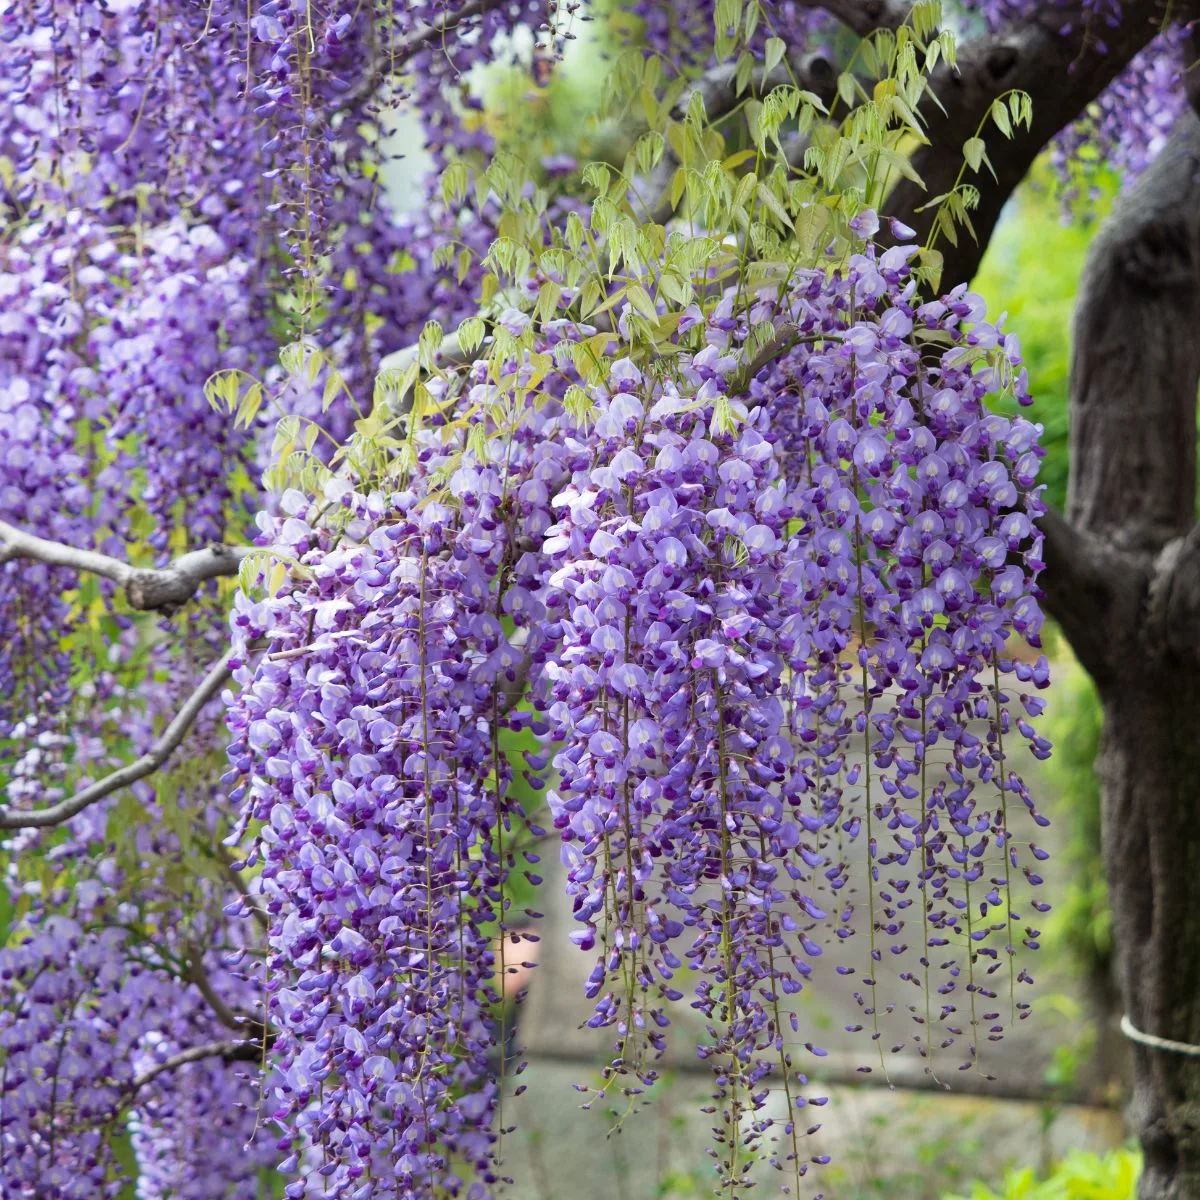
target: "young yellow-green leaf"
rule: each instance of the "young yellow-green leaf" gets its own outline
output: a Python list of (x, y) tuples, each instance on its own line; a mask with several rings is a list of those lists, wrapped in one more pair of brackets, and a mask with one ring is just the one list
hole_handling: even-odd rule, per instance
[(440, 183), (442, 198), (447, 205), (453, 205), (461, 201), (465, 195), (469, 184), (469, 172), (465, 162), (456, 159), (449, 164), (443, 172)]
[(276, 597), (288, 579), (288, 568), (286, 562), (276, 561), (271, 569), (267, 585), (267, 597)]
[(909, 19), (915, 33), (924, 43), (938, 36), (942, 21), (942, 8), (940, 0), (918, 0), (912, 10)]
[(651, 320), (657, 319), (658, 313), (653, 301), (645, 288), (640, 285), (634, 284), (628, 289), (627, 298), (634, 309)]
[(847, 106), (853, 107), (856, 94), (856, 87), (853, 75), (848, 72), (844, 72), (838, 76), (837, 87), (838, 96)]
[(322, 352), (316, 347), (307, 343), (302, 343), (302, 349), (305, 356), (305, 362), (307, 383), (311, 387), (315, 385), (322, 369), (325, 364), (325, 358)]
[(436, 366), (436, 356), (444, 338), (444, 334), (441, 324), (434, 319), (425, 324), (419, 336), (418, 345), (418, 356), (420, 364), (425, 370), (434, 370)]
[(769, 186), (765, 185), (758, 188), (757, 197), (762, 204), (780, 224), (789, 230), (793, 228), (793, 222), (780, 201), (774, 194)]
[(253, 382), (247, 389), (238, 403), (235, 424), (244, 429), (250, 428), (261, 407), (264, 397), (264, 391), (260, 384)]
[(991, 115), (994, 122), (1004, 136), (1008, 138), (1012, 138), (1012, 125), (1009, 110), (1003, 99), (998, 99), (991, 105)]
[(687, 173), (683, 167), (679, 167), (673, 174), (669, 190), (669, 200), (673, 210), (677, 208), (681, 200), (686, 187)]
[(965, 160), (974, 171), (978, 172), (986, 155), (986, 146), (984, 140), (979, 137), (972, 137), (964, 144), (963, 151)]
[(741, 96), (749, 86), (753, 76), (756, 63), (754, 56), (748, 51), (743, 51), (739, 56), (734, 75), (735, 94)]
[(595, 407), (595, 402), (588, 392), (575, 383), (568, 387), (564, 396), (563, 405), (565, 410), (574, 421), (586, 425), (589, 421)]
[(585, 236), (585, 231), (582, 220), (574, 210), (568, 213), (566, 225), (566, 238), (568, 246), (574, 254), (579, 255)]
[(465, 354), (472, 355), (479, 349), (486, 333), (486, 324), (479, 316), (473, 316), (464, 320), (459, 326), (457, 336), (460, 347)]
[(282, 366), (289, 377), (294, 377), (300, 374), (306, 360), (304, 343), (299, 342), (293, 342), (282, 347), (279, 353), (279, 359)]
[(786, 43), (780, 37), (772, 37), (767, 39), (764, 47), (763, 62), (764, 74), (769, 75), (774, 68), (781, 62), (786, 52)]

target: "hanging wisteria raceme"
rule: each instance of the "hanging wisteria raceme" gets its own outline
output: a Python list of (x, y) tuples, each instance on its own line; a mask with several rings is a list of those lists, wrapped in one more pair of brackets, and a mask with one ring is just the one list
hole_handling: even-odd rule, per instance
[(117, 1195), (121, 1187), (113, 1169), (113, 1142), (122, 1109), (131, 1095), (135, 1051), (151, 1023), (150, 1012), (162, 1006), (173, 984), (163, 976), (130, 960), (125, 951), (126, 934), (119, 927), (94, 931), (66, 916), (54, 915), (33, 926), (17, 944), (0, 952), (0, 1044), (4, 1052), (0, 1075), (0, 1171), (5, 1197), (68, 1200)]
[[(73, 423), (78, 411), (60, 400), (82, 364), (77, 341), (83, 323), (81, 307), (71, 293), (68, 270), (45, 253), (36, 234), (19, 246), (0, 249), (0, 511), (6, 520), (40, 530), (69, 544), (88, 545), (92, 538), (84, 455), (76, 452)], [(0, 563), (0, 739), (9, 736), (14, 722), (33, 715), (40, 706), (51, 713), (64, 707), (70, 664), (61, 636), (70, 628), (70, 603), (64, 594), (73, 587), (72, 573), (40, 564)]]
[[(130, 1119), (132, 1145), (138, 1168), (137, 1200), (211, 1200), (218, 1198), (258, 1195), (263, 1176), (275, 1166), (280, 1157), (262, 1124), (259, 1108), (262, 1075), (253, 1062), (226, 1062), (215, 1057), (173, 1069), (169, 1080), (162, 1077), (138, 1090), (137, 1109)], [(166, 1059), (157, 1056), (169, 1042), (156, 1040), (152, 1053), (143, 1052), (135, 1058), (135, 1070), (147, 1073)]]
[[(253, 1140), (258, 1120), (259, 1077), (247, 1078), (248, 1064), (208, 1060), (184, 1069), (180, 1079), (161, 1069), (176, 1050), (234, 1036), (220, 1025), (195, 988), (172, 978), (152, 949), (140, 950), (121, 926), (130, 918), (126, 911), (107, 912), (101, 888), (95, 887), (97, 906), (80, 921), (56, 914), (34, 922), (0, 956), (0, 1178), (6, 1200), (82, 1200), (119, 1194), (124, 1180), (113, 1147), (134, 1104), (133, 1142), (139, 1165), (139, 1198), (192, 1195), (208, 1200), (256, 1189), (258, 1172), (277, 1163), (279, 1154), (267, 1139)], [(216, 979), (225, 995), (238, 997), (239, 989), (224, 972)]]
[[(539, 735), (559, 777), (550, 795), (583, 951), (595, 954), (592, 1025), (617, 1033), (607, 1084), (634, 1096), (655, 1078), (686, 963), (707, 1034), (697, 1050), (715, 1066), (719, 1170), (733, 1193), (748, 1185), (760, 1149), (799, 1182), (812, 1157), (801, 1149), (799, 1109), (811, 1102), (789, 1048), (797, 1017), (789, 1007), (829, 942), (878, 1042), (877, 976), (897, 974), (920, 989), (914, 1041), (929, 1060), (961, 1038), (963, 1068), (1028, 1005), (1015, 994), (1014, 946), (1038, 938), (1015, 909), (1014, 875), (1041, 882), (1011, 832), (1033, 800), (1008, 761), (1016, 739), (1048, 751), (1030, 723), (1041, 702), (1011, 684), (1045, 685), (1045, 664), (1013, 663), (1015, 643), (1038, 644), (1037, 426), (987, 413), (990, 392), (1026, 394), (1017, 351), (965, 290), (922, 304), (902, 246), (878, 255), (868, 244), (843, 273), (817, 268), (739, 311), (733, 292), (707, 317), (694, 305), (674, 324), (677, 353), (669, 373), (648, 373), (622, 319), (610, 336), (557, 320), (541, 328), (512, 311), (496, 329), (514, 347), (499, 377), (478, 363), (456, 382), (433, 382), (438, 414), (458, 395), (468, 419), (429, 418), (384, 488), (366, 494), (336, 475), (316, 499), (292, 491), (262, 534), (299, 564), (265, 601), (238, 600), (232, 629), (247, 653), (230, 716), (233, 796), (259, 830), (246, 865), (260, 864), (272, 922), (269, 990), (280, 1065), (277, 1108), (299, 1197), (321, 1182), (341, 1196), (458, 1193), (455, 1157), (475, 1162), (479, 1184), (497, 1176), (486, 1054), (493, 1041), (490, 930), (501, 916), (515, 824), (498, 737), (530, 720), (510, 705), (528, 676)], [(600, 336), (614, 360), (580, 408), (580, 380), (561, 351)], [(787, 1118), (772, 1122), (766, 1101), (776, 1085), (787, 1093)], [(759, 366), (761, 335), (770, 322), (778, 345)], [(251, 667), (248, 646), (266, 636), (270, 649)], [(537, 401), (521, 386), (538, 372)]]
[(420, 453), (414, 485), (395, 494), (357, 494), (343, 479), (331, 479), (319, 506), (337, 513), (336, 528), (310, 526), (305, 518), (320, 510), (297, 491), (284, 494), (284, 516), (264, 530), (272, 544), (294, 553), (304, 580), (255, 605), (239, 601), (232, 623), (238, 645), (270, 637), (266, 659), (237, 673), (244, 686), (230, 713), (233, 797), (262, 827), (248, 865), (262, 859), (261, 889), (271, 916), (268, 992), (279, 1072), (273, 1116), (284, 1125), (285, 1172), (301, 1171), (287, 1193), (367, 1196), (471, 1194), (498, 1177), (493, 1122), (500, 1097), (488, 1061), (502, 1038), (494, 1015), (495, 933), (506, 922), (505, 886), (526, 821), (507, 791), (511, 770), (500, 736), (528, 725), (528, 715), (513, 711), (523, 658), (504, 625), (528, 631), (538, 617), (536, 556), (517, 550), (510, 516), (519, 506), (522, 529), (549, 525), (548, 497), (561, 470), (550, 426), (531, 426), (506, 437), (495, 431), (484, 460), (459, 466), (448, 479), (450, 502), (433, 501), (428, 482), (451, 462), (456, 448), (432, 436)]
[[(819, 343), (780, 360), (753, 386), (774, 414), (786, 475), (798, 488), (794, 509), (808, 533), (801, 552), (810, 589), (805, 602), (817, 605), (814, 679), (829, 688), (827, 714), (850, 689), (858, 696), (830, 734), (843, 768), (847, 753), (859, 760), (844, 775), (863, 801), (838, 819), (849, 836), (867, 835), (870, 974), (857, 998), (877, 1039), (876, 964), (892, 963), (925, 994), (910, 1010), (920, 1027), (921, 1052), (929, 1057), (965, 1035), (971, 1064), (1007, 1021), (1028, 1011), (1011, 985), (1028, 977), (1010, 963), (1018, 943), (1034, 946), (1039, 932), (1015, 911), (1011, 879), (1020, 871), (1036, 888), (1038, 847), (1022, 862), (1013, 839), (1010, 804), (1044, 825), (1024, 783), (1008, 762), (1014, 737), (1028, 741), (1036, 758), (1050, 749), (1029, 723), (1043, 708), (1032, 691), (1048, 682), (1044, 657), (1032, 665), (1014, 659), (1014, 646), (1037, 645), (1041, 622), (1034, 582), (1040, 564), (1037, 426), (987, 413), (986, 394), (1007, 385), (1026, 400), (1015, 342), (984, 323), (982, 302), (960, 289), (939, 302), (921, 304), (905, 276), (909, 250), (856, 259), (838, 288), (818, 279), (788, 314), (798, 335)], [(932, 367), (920, 365), (925, 339), (958, 342)], [(1002, 998), (996, 995), (997, 972), (1010, 975)], [(967, 960), (944, 949), (953, 942), (968, 947)], [(913, 943), (918, 947), (915, 974), (904, 958)], [(1030, 896), (1035, 914), (1047, 906)]]
[[(719, 1167), (731, 1190), (744, 1185), (769, 1120), (755, 1117), (748, 1135), (741, 1120), (768, 1097), (764, 1079), (777, 1067), (786, 1081), (794, 1068), (784, 1047), (779, 995), (797, 992), (811, 951), (786, 905), (789, 898), (821, 915), (780, 866), (801, 838), (786, 780), (794, 755), (788, 738), (789, 664), (803, 665), (803, 625), (792, 619), (795, 582), (786, 568), (788, 504), (761, 408), (751, 421), (740, 403), (715, 415), (738, 358), (711, 343), (690, 359), (678, 387), (653, 388), (628, 358), (612, 366), (613, 393), (600, 395), (588, 461), (604, 464), (578, 473), (554, 502), (563, 515), (544, 545), (552, 565), (546, 605), (562, 619), (563, 639), (545, 669), (550, 737), (565, 744), (555, 760), (560, 782), (549, 798), (556, 825), (563, 833), (569, 892), (583, 930), (572, 936), (586, 951), (601, 943), (587, 991), (598, 998), (592, 1024), (620, 1031), (613, 1075), (635, 1075), (634, 1093), (656, 1076), (646, 1058), (662, 1053), (669, 1017), (661, 1002), (683, 998), (672, 981), (684, 962), (701, 976), (693, 1004), (706, 1018), (710, 1040), (701, 1053), (718, 1063), (716, 1102), (725, 1118)], [(799, 1177), (804, 1171), (791, 1112), (784, 1158)]]
[(1120, 171), (1123, 182), (1133, 182), (1158, 154), (1188, 106), (1184, 80), (1188, 68), (1184, 55), (1190, 37), (1186, 27), (1171, 26), (1152, 41), (1097, 99), (1095, 107), (1059, 135), (1053, 147), (1056, 165), (1063, 178), (1070, 181), (1072, 168), (1081, 161), (1088, 161), (1083, 152), (1097, 146), (1104, 148), (1099, 159)]
[[(67, 918), (56, 917), (16, 951), (6, 952), (3, 967), (4, 1004), (0, 1011), (0, 1040), (5, 1054), (0, 1091), (0, 1163), (7, 1196), (116, 1196), (120, 1185), (109, 1182), (111, 1145), (107, 1132), (123, 1083), (122, 1071), (142, 1030), (142, 1012), (123, 1007), (118, 987), (107, 976), (119, 958), (103, 940), (92, 942)], [(98, 1008), (86, 1026), (73, 1018), (85, 996)]]

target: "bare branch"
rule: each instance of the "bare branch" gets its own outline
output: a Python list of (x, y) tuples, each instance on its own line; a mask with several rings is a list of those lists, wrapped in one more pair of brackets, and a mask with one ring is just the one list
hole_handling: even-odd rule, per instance
[(236, 654), (232, 648), (214, 664), (163, 733), (146, 753), (133, 762), (115, 771), (66, 800), (44, 809), (29, 812), (0, 809), (0, 829), (45, 828), (60, 824), (72, 818), (92, 804), (119, 789), (134, 783), (160, 768), (183, 741), (195, 719), (231, 676), (230, 664)]
[(458, 9), (445, 14), (435, 22), (420, 25), (411, 33), (397, 43), (392, 54), (388, 55), (386, 60), (389, 70), (401, 66), (417, 53), (471, 19), (484, 14), (505, 4), (508, 0), (471, 0)]
[(121, 585), (131, 606), (140, 611), (174, 611), (188, 602), (203, 583), (214, 578), (236, 575), (243, 557), (252, 552), (252, 547), (233, 547), (217, 544), (182, 555), (165, 568), (138, 568), (109, 555), (40, 538), (0, 520), (0, 562), (21, 558), (101, 576)]
[(242, 1061), (256, 1062), (261, 1058), (263, 1047), (261, 1042), (228, 1040), (201, 1044), (180, 1052), (145, 1070), (131, 1082), (130, 1093), (135, 1093), (161, 1075), (178, 1069), (189, 1064), (217, 1057), (227, 1062)]

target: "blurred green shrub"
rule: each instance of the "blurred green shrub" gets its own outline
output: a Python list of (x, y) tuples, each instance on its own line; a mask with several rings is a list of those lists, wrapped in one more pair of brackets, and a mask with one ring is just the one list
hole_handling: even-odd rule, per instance
[(1067, 409), (1071, 315), (1089, 244), (1095, 234), (1095, 220), (1107, 215), (1117, 191), (1116, 177), (1098, 173), (1090, 221), (1075, 220), (1065, 225), (1049, 164), (1042, 161), (1033, 172), (1032, 182), (1017, 191), (991, 242), (972, 288), (988, 300), (990, 317), (1008, 313), (1004, 328), (1019, 337), (1035, 404), (1025, 415), (1044, 425), (1047, 454), (1041, 475), (1050, 504), (1061, 512), (1065, 502), (1068, 465), (1067, 440)]
[(1054, 683), (1048, 701), (1044, 727), (1055, 748), (1044, 769), (1045, 790), (1052, 819), (1067, 832), (1060, 860), (1060, 875), (1067, 885), (1044, 925), (1046, 945), (1067, 949), (1087, 974), (1101, 980), (1109, 971), (1112, 949), (1111, 920), (1102, 865), (1100, 791), (1094, 766), (1099, 746), (1103, 713), (1094, 684), (1075, 660), (1063, 652), (1055, 662)]
[(1129, 1150), (1118, 1150), (1103, 1156), (1080, 1151), (1069, 1154), (1049, 1176), (1039, 1180), (1032, 1169), (1025, 1168), (1009, 1172), (999, 1190), (993, 1190), (977, 1182), (969, 1192), (946, 1196), (942, 1200), (1135, 1200), (1137, 1179), (1141, 1168), (1140, 1154)]

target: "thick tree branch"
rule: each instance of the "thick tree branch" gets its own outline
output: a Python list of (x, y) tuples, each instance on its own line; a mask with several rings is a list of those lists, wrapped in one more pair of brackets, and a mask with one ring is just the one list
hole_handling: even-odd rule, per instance
[(165, 568), (138, 568), (112, 556), (40, 538), (0, 521), (0, 563), (21, 558), (101, 576), (121, 585), (131, 606), (140, 611), (174, 611), (188, 602), (204, 582), (214, 578), (236, 575), (243, 558), (253, 550), (248, 547), (233, 547), (217, 544), (182, 555)]
[[(1093, 44), (1093, 17), (1083, 3), (1041, 6), (1011, 28), (960, 46), (957, 70), (941, 64), (930, 83), (944, 111), (930, 101), (922, 106), (930, 144), (917, 149), (912, 161), (926, 188), (901, 179), (884, 208), (917, 230), (920, 240), (928, 239), (935, 210), (917, 211), (934, 197), (952, 191), (963, 162), (963, 144), (983, 126), (998, 179), (975, 178), (981, 193), (980, 206), (971, 216), (978, 240), (961, 230), (957, 248), (940, 241), (938, 247), (945, 256), (942, 284), (947, 287), (973, 278), (1005, 202), (1025, 176), (1039, 152), (1059, 131), (1076, 119), (1162, 27), (1167, 11), (1167, 0), (1130, 0), (1120, 5), (1117, 23), (1103, 26), (1104, 53)], [(993, 100), (1014, 88), (1032, 96), (1032, 130), (1017, 130), (1009, 143), (985, 121)], [(1174, 2), (1171, 20), (1186, 19), (1194, 7)], [(825, 4), (829, 11), (844, 6)]]
[(1126, 196), (1095, 239), (1083, 277), (1075, 321), (1071, 401), (1071, 464), (1067, 515), (1078, 525), (1127, 549), (1152, 557), (1170, 540), (1187, 535), (1195, 519), (1196, 473), (1196, 402), (1200, 370), (1200, 122), (1189, 112), (1163, 152)]
[(820, 8), (862, 37), (866, 36), (879, 29), (896, 30), (905, 22), (912, 10), (913, 4), (907, 0), (814, 0), (806, 6)]
[(46, 828), (60, 824), (72, 818), (92, 804), (123, 787), (133, 784), (161, 767), (182, 742), (199, 713), (215, 697), (231, 675), (230, 664), (236, 654), (232, 648), (214, 664), (163, 733), (146, 753), (133, 762), (115, 771), (66, 800), (46, 808), (29, 812), (0, 809), (0, 829)]
[(1107, 673), (1111, 646), (1108, 632), (1118, 610), (1126, 617), (1134, 615), (1139, 600), (1142, 576), (1137, 563), (1102, 540), (1074, 526), (1052, 509), (1038, 522), (1044, 537), (1042, 556), (1046, 566), (1038, 581), (1043, 591), (1045, 611), (1059, 623), (1083, 666), (1098, 680)]
[(1200, 525), (1196, 525), (1186, 537), (1174, 539), (1163, 547), (1154, 565), (1146, 598), (1145, 624), (1155, 650), (1179, 664), (1196, 663), (1200, 656)]

